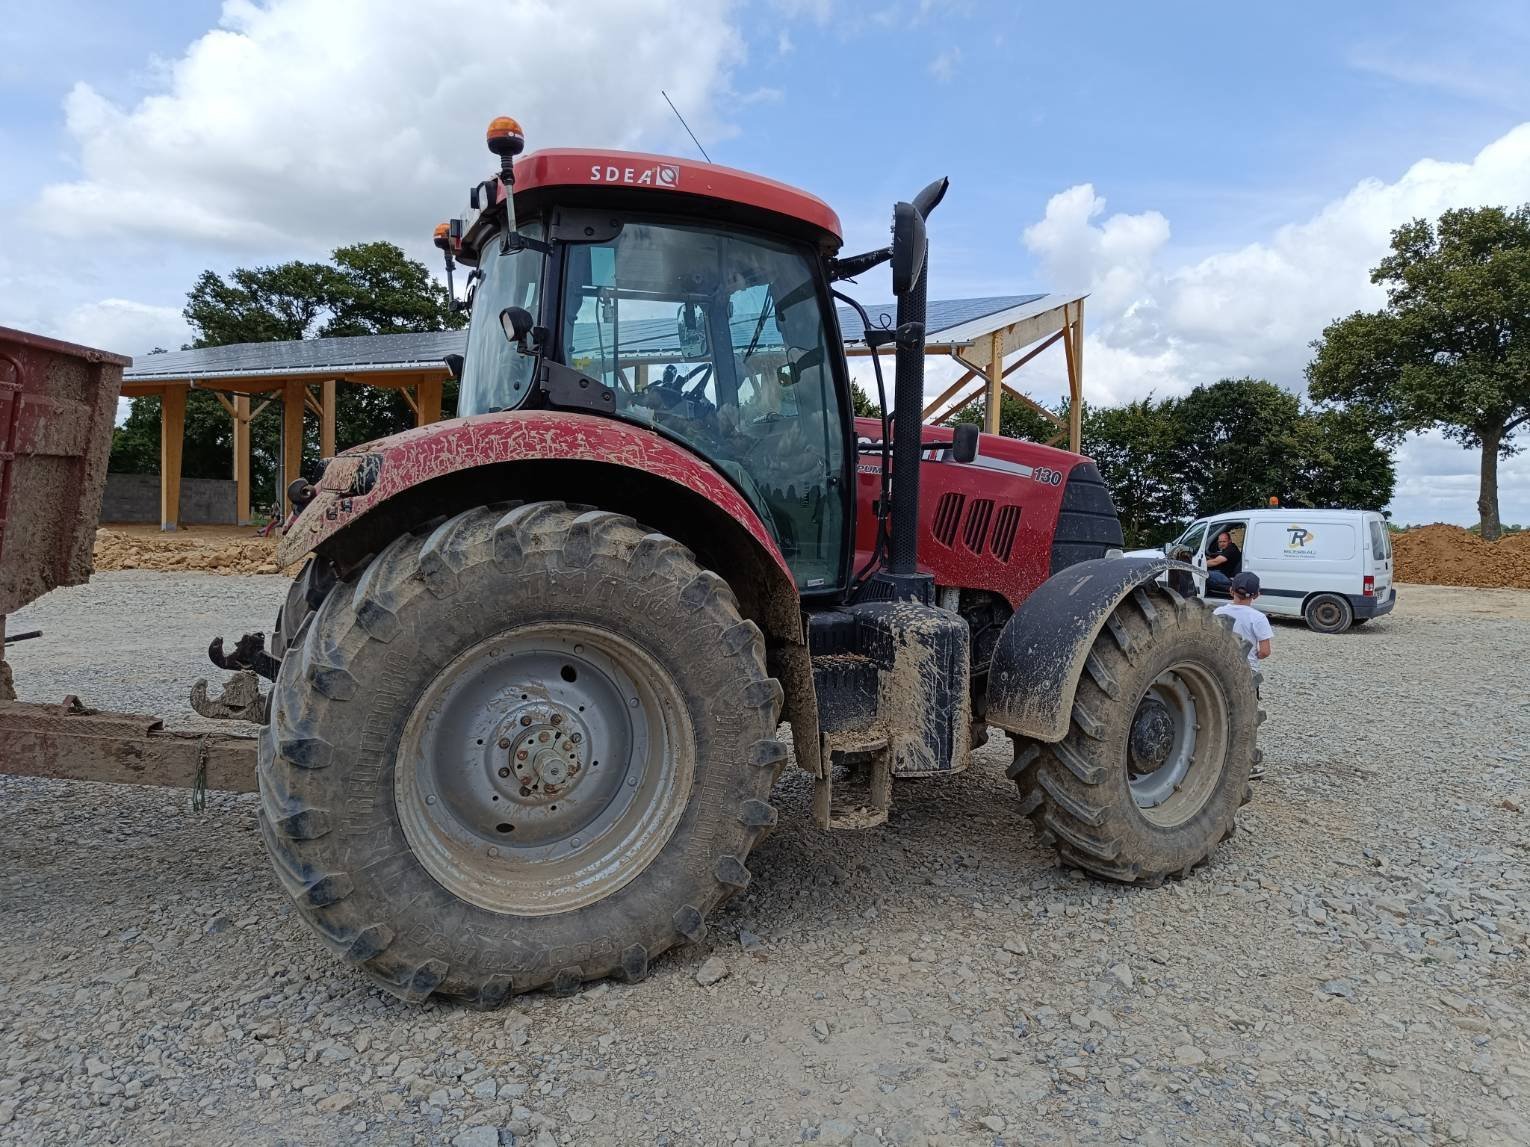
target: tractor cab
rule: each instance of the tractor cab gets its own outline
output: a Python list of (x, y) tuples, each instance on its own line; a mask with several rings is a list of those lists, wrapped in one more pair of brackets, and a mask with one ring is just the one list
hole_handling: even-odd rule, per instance
[(459, 411), (467, 415), (547, 406), (590, 410), (650, 429), (701, 457), (735, 486), (766, 525), (804, 594), (842, 590), (849, 581), (854, 487), (848, 476), (854, 445), (847, 377), (824, 262), (839, 246), (838, 220), (820, 200), (766, 180), (709, 165), (618, 153), (544, 150), (514, 163), (513, 198), (498, 181), (475, 188), (469, 218), (445, 226), (441, 241), (455, 260), (472, 268), (469, 284), (470, 334), (460, 380)]

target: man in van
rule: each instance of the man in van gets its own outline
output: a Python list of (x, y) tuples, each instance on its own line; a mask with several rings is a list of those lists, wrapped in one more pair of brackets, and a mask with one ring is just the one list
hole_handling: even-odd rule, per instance
[(1242, 557), (1241, 550), (1233, 541), (1229, 531), (1224, 528), (1219, 530), (1214, 545), (1208, 548), (1206, 556), (1207, 581), (1208, 589), (1228, 591), (1232, 582), (1241, 572)]
[[(1215, 615), (1230, 617), (1233, 631), (1249, 643), (1248, 660), (1252, 672), (1258, 674), (1259, 662), (1271, 655), (1273, 631), (1268, 617), (1253, 604), (1262, 591), (1259, 576), (1251, 571), (1241, 571), (1231, 581), (1232, 603), (1221, 606), (1215, 610)], [(1250, 779), (1263, 779), (1263, 768), (1256, 764)]]

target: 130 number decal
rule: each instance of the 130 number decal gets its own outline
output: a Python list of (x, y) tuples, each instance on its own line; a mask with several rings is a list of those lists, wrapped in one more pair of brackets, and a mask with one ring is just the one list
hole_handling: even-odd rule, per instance
[(1062, 473), (1047, 467), (1041, 467), (1034, 470), (1033, 477), (1036, 481), (1053, 486), (1059, 486), (1063, 479)]

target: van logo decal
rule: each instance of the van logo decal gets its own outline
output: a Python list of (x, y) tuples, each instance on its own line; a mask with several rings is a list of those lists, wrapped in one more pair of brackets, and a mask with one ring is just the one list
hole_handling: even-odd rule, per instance
[(672, 189), (679, 187), (680, 171), (678, 165), (666, 164), (643, 166), (621, 166), (594, 164), (590, 170), (590, 183), (614, 183), (641, 186), (657, 186)]
[(1314, 553), (1312, 546), (1316, 539), (1315, 533), (1307, 527), (1295, 524), (1284, 527), (1287, 537), (1284, 549), (1285, 556), (1306, 556)]

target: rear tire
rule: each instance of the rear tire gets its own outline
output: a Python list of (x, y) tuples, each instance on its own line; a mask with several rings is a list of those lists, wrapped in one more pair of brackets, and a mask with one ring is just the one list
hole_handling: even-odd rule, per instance
[(1316, 632), (1328, 634), (1337, 634), (1346, 631), (1355, 622), (1352, 606), (1345, 598), (1337, 594), (1323, 593), (1310, 598), (1303, 609), (1304, 619), (1309, 628)]
[(1015, 757), (1008, 773), (1019, 789), (1022, 810), (1064, 863), (1109, 880), (1154, 884), (1171, 875), (1186, 875), (1235, 831), (1237, 809), (1251, 797), (1250, 772), (1257, 760), (1256, 731), (1262, 719), (1243, 642), (1203, 603), (1154, 584), (1137, 588), (1115, 609), (1093, 645), (1078, 687), (1066, 737), (1055, 745), (1015, 737)]
[(787, 755), (776, 735), (782, 689), (766, 672), (763, 636), (739, 611), (730, 587), (677, 542), (612, 513), (537, 503), (473, 509), (425, 533), (400, 536), (355, 577), (331, 589), (282, 661), (260, 755), (261, 829), (281, 883), (319, 938), (388, 991), (410, 1001), (436, 994), (493, 1007), (512, 994), (549, 985), (571, 992), (583, 981), (615, 974), (641, 980), (653, 958), (677, 942), (702, 938), (707, 915), (750, 882), (746, 856), (776, 821), (768, 796)]

